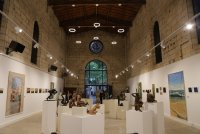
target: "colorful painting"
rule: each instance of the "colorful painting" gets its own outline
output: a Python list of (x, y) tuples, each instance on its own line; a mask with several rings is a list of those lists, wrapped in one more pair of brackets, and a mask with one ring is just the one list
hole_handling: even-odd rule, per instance
[(25, 79), (25, 75), (12, 72), (9, 72), (8, 82), (7, 97), (6, 112), (6, 116), (7, 116), (19, 113), (23, 111), (24, 92)]
[(170, 100), (170, 107), (171, 115), (182, 119), (187, 120), (187, 111), (186, 104), (185, 91), (184, 78), (183, 71), (182, 71), (180, 72), (179, 72), (171, 74), (168, 75), (169, 90)]

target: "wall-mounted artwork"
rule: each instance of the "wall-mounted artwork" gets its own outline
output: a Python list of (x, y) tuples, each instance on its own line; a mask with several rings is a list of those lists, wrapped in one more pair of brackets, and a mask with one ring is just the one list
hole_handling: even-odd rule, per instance
[(35, 91), (35, 89), (33, 88), (31, 88), (31, 93), (34, 93)]
[(163, 90), (161, 86), (160, 89), (160, 95), (163, 95)]
[(35, 93), (38, 93), (38, 88), (35, 88)]
[(187, 120), (187, 113), (186, 104), (185, 91), (184, 78), (183, 71), (175, 73), (173, 73), (168, 75), (169, 92), (170, 98), (170, 109), (171, 115), (179, 118)]
[(40, 93), (42, 93), (42, 89), (40, 87), (39, 92)]
[(159, 93), (159, 88), (156, 88), (156, 93)]
[(156, 88), (155, 90), (155, 84), (152, 84), (152, 89), (154, 97), (155, 96), (155, 92)]
[(189, 87), (188, 90), (189, 93), (192, 93), (192, 87)]
[(27, 89), (27, 93), (30, 93), (30, 90), (32, 89), (28, 88)]
[(25, 75), (12, 72), (9, 72), (8, 81), (7, 97), (6, 110), (6, 116), (7, 116), (19, 113), (23, 111), (24, 94), (25, 77)]
[(163, 93), (166, 93), (166, 87), (163, 87)]
[(194, 87), (194, 92), (197, 93), (198, 93), (198, 87)]
[(45, 89), (42, 89), (42, 93), (45, 93)]
[(45, 93), (49, 92), (48, 91), (48, 89), (45, 89)]
[(138, 91), (137, 91), (142, 99), (142, 83), (140, 81), (138, 84)]
[(50, 89), (54, 89), (54, 82), (50, 82)]
[(0, 94), (4, 93), (3, 92), (3, 89), (0, 89)]

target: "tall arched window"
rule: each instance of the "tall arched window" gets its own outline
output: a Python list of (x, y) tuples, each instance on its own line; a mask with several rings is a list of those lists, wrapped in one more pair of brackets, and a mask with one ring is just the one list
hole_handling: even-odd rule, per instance
[(105, 63), (99, 60), (92, 60), (86, 65), (85, 70), (85, 94), (87, 98), (89, 98), (93, 99), (93, 102), (96, 103), (96, 92), (106, 92), (108, 87), (108, 84), (107, 67)]
[[(194, 15), (195, 14), (196, 14), (200, 13), (200, 0), (192, 0), (193, 4)], [(200, 16), (198, 16), (195, 20), (196, 24), (196, 28), (197, 34), (198, 44), (200, 44)]]
[[(160, 44), (161, 39), (160, 41), (160, 35), (159, 24), (157, 20), (154, 24), (154, 32), (153, 30), (154, 38), (154, 46), (156, 46), (159, 42)], [(162, 55), (161, 46), (160, 45), (155, 48), (155, 52), (156, 64), (160, 63), (161, 61), (162, 63)]]
[[(38, 55), (37, 57), (38, 52), (38, 48), (37, 48), (33, 46), (37, 43), (33, 42), (32, 41), (32, 46), (31, 59), (31, 63), (36, 64), (37, 64), (37, 59)], [(34, 24), (33, 39), (38, 42), (39, 42), (39, 28), (38, 23), (36, 20)]]

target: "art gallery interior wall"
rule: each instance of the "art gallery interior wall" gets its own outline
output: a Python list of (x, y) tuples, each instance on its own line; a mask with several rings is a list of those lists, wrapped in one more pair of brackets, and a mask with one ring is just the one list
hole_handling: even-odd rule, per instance
[[(200, 128), (200, 115), (199, 117), (200, 110), (199, 106), (200, 98), (200, 92), (196, 93), (193, 92), (191, 93), (188, 92), (188, 87), (192, 87), (192, 88), (196, 87), (200, 88), (199, 78), (200, 74), (199, 67), (200, 69), (200, 63), (196, 61), (200, 60), (200, 54), (198, 54), (177, 62), (158, 69), (142, 74), (138, 76), (133, 77), (128, 80), (127, 84), (130, 88), (132, 93), (134, 93), (137, 87), (138, 82), (142, 82), (142, 90), (152, 89), (152, 84), (155, 84), (156, 89), (157, 88), (162, 87), (166, 87), (167, 91), (167, 92), (160, 95), (160, 93), (156, 93), (156, 100), (159, 101), (163, 101), (164, 103), (164, 108), (165, 114), (166, 116), (170, 116), (170, 108), (169, 91), (168, 78), (168, 74), (170, 74), (178, 72), (183, 71), (184, 75), (185, 88), (186, 100), (187, 107), (188, 123), (189, 123), (193, 124)], [(143, 93), (143, 101), (146, 102), (146, 93)]]
[[(22, 119), (29, 116), (42, 111), (42, 102), (46, 99), (49, 94), (50, 93), (39, 93), (27, 94), (26, 91), (27, 88), (37, 88), (50, 89), (50, 82), (54, 82), (54, 85), (55, 89), (59, 90), (63, 89), (63, 84), (64, 84), (62, 79), (42, 71), (38, 68), (34, 68), (24, 64), (24, 63), (18, 61), (9, 56), (2, 54), (0, 54), (0, 73), (1, 71), (0, 80), (0, 88), (2, 88), (4, 92), (2, 93), (4, 94), (0, 94), (0, 103), (0, 127), (2, 127), (9, 124)], [(8, 76), (10, 71), (13, 72), (23, 74), (25, 75), (25, 79), (24, 100), (24, 105), (23, 112), (14, 116), (5, 117), (6, 108), (7, 94), (8, 80)]]

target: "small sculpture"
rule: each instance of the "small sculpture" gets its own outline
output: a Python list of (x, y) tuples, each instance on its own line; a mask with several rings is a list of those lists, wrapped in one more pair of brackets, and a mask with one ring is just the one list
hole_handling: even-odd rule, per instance
[(48, 99), (53, 99), (55, 94), (58, 92), (54, 89), (52, 89), (48, 91), (50, 94), (46, 99), (47, 99), (48, 102), (50, 100)]
[(69, 102), (69, 108), (73, 108), (71, 107), (76, 106), (76, 95), (75, 92), (72, 96), (71, 100)]
[(145, 91), (147, 92), (147, 102), (151, 103), (158, 102), (155, 100), (155, 96), (152, 94), (151, 94), (149, 90)]
[(142, 112), (142, 110), (140, 108), (142, 107), (143, 103), (141, 100), (139, 93), (134, 93), (130, 94), (134, 97), (135, 97), (135, 110), (138, 111)]
[(85, 102), (81, 100), (81, 95), (77, 95), (77, 107), (84, 107), (89, 103), (85, 103)]
[(62, 98), (61, 102), (63, 106), (66, 106), (67, 105), (69, 101), (68, 102), (67, 95), (63, 93), (62, 94), (61, 96)]
[(100, 103), (97, 103), (96, 105), (91, 108), (91, 109), (87, 111), (88, 114), (95, 115), (97, 113), (97, 109), (101, 108), (100, 107)]

